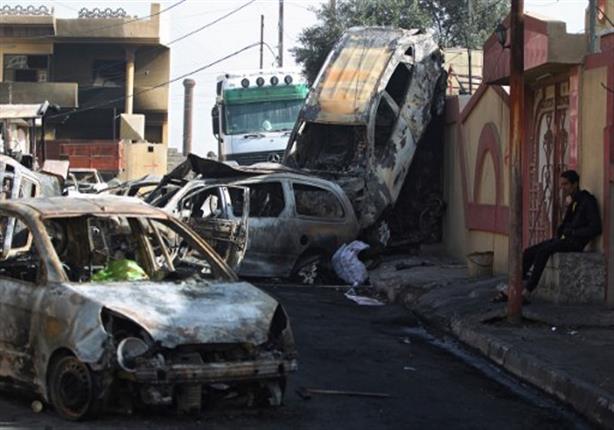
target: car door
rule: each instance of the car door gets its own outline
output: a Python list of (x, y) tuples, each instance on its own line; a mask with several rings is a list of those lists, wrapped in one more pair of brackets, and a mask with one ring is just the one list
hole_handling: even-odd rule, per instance
[[(177, 216), (188, 223), (199, 235), (205, 239), (226, 262), (233, 269), (237, 268), (243, 259), (248, 241), (249, 189), (245, 187), (240, 187), (221, 185), (203, 185), (192, 190), (180, 199), (177, 206)], [(231, 192), (235, 197), (231, 199)]]
[(33, 373), (31, 341), (31, 326), (34, 306), (37, 296), (43, 292), (43, 281), (39, 255), (33, 243), (33, 237), (23, 220), (5, 213), (0, 213), (0, 243), (2, 247), (0, 256), (0, 378), (8, 378), (28, 383), (32, 383)]
[(289, 191), (287, 180), (267, 179), (240, 182), (240, 185), (250, 188), (250, 211), (248, 223), (249, 235), (248, 247), (243, 262), (238, 269), (238, 273), (243, 276), (272, 277), (286, 277), (291, 273), (295, 261), (300, 250), (297, 245), (291, 241), (292, 232), (288, 224), (292, 211), (288, 195)]
[(343, 240), (348, 236), (346, 232), (350, 225), (347, 214), (340, 199), (333, 191), (314, 184), (293, 181), (292, 186), (295, 215), (292, 221), (293, 241), (302, 245), (302, 252), (312, 252), (326, 256), (332, 255), (337, 248), (343, 244)]

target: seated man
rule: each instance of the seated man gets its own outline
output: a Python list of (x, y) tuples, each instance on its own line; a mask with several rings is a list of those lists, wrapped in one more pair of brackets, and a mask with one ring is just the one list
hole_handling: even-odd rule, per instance
[[(599, 209), (595, 197), (586, 190), (580, 190), (579, 186), (580, 178), (577, 172), (569, 169), (561, 174), (560, 186), (568, 204), (562, 223), (557, 229), (556, 237), (527, 248), (523, 253), (523, 294), (525, 298), (537, 287), (548, 260), (551, 255), (562, 252), (581, 252), (591, 240), (601, 234), (601, 221)], [(507, 301), (507, 294), (501, 291), (494, 301)]]

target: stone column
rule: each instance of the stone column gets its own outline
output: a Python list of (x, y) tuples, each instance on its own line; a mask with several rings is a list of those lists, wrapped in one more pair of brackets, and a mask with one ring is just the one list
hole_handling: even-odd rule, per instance
[(126, 73), (125, 96), (125, 106), (124, 113), (129, 114), (133, 114), (134, 94), (134, 79), (135, 59), (135, 55), (136, 47), (127, 47), (126, 50)]

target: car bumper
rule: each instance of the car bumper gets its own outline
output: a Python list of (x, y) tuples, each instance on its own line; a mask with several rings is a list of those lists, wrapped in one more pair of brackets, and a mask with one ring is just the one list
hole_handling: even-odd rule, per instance
[(271, 379), (283, 377), (289, 373), (297, 370), (297, 360), (284, 360), (266, 359), (251, 361), (210, 363), (200, 364), (178, 364), (155, 368), (149, 368), (137, 369), (134, 375), (135, 382), (145, 384), (179, 384), (188, 383), (192, 384), (233, 382), (250, 380)]

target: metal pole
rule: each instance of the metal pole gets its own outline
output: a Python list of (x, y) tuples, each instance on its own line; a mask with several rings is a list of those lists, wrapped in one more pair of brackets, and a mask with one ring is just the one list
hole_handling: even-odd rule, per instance
[(113, 114), (112, 121), (112, 140), (115, 141), (116, 139), (117, 133), (116, 126), (117, 112), (117, 108), (115, 107), (114, 106), (112, 116)]
[[(469, 94), (472, 94), (472, 83), (473, 79), (472, 74), (472, 53), (471, 49), (472, 49), (471, 43), (469, 42), (468, 38), (465, 38), (467, 43), (468, 63), (468, 80)], [(473, 30), (472, 23), (473, 25), (473, 9), (472, 0), (467, 0), (468, 13), (469, 31)]]
[(279, 12), (278, 35), (278, 64), (280, 68), (283, 67), (283, 45), (284, 19), (284, 15), (283, 0), (279, 0)]
[(183, 142), (183, 155), (186, 156), (192, 152), (192, 124), (193, 102), (193, 89), (195, 85), (195, 81), (191, 79), (184, 79), (183, 83), (184, 87), (184, 119)]
[(264, 37), (264, 15), (261, 15), (260, 34), (260, 65), (260, 69), (263, 69), (263, 57)]
[(596, 32), (597, 10), (597, 3), (596, 5), (597, 0), (589, 0), (589, 36), (588, 45), (589, 53), (595, 53), (597, 50), (597, 37)]
[(512, 0), (510, 20), (511, 51), (510, 60), (510, 201), (508, 267), (509, 273), (507, 318), (511, 323), (519, 323), (522, 318), (522, 244), (523, 222), (522, 195), (523, 197), (521, 158), (524, 145), (524, 125), (523, 121), (524, 99), (524, 0)]

